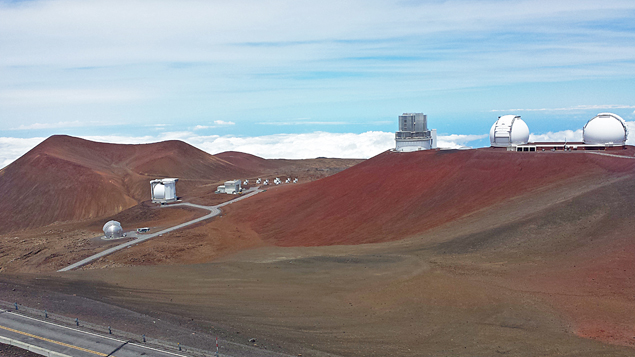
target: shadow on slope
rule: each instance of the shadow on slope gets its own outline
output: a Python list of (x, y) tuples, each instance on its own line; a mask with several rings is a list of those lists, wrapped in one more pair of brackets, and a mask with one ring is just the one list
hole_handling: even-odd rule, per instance
[(437, 245), (434, 249), (438, 255), (437, 259), (443, 265), (456, 267), (458, 262), (473, 273), (482, 265), (498, 266), (505, 282), (501, 284), (511, 289), (536, 295), (548, 301), (560, 310), (572, 324), (571, 329), (580, 336), (620, 345), (635, 346), (635, 279), (633, 275), (635, 268), (635, 186), (634, 174), (543, 210), (521, 220), (459, 237)]

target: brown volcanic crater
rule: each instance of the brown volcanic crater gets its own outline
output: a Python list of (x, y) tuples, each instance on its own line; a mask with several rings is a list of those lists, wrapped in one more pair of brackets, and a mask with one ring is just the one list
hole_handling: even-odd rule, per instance
[(206, 153), (180, 141), (168, 141), (150, 144), (130, 145), (100, 143), (62, 135), (50, 137), (30, 151), (0, 171), (0, 213), (4, 218), (0, 233), (41, 226), (60, 221), (78, 221), (113, 215), (150, 198), (148, 181), (155, 178), (176, 177), (180, 179), (177, 193), (186, 196), (202, 184), (210, 184), (228, 177), (242, 176), (254, 174), (255, 170), (238, 166)]
[(0, 228), (0, 234), (19, 230), (42, 227), (57, 222), (85, 221), (109, 217), (150, 199), (150, 179), (173, 177), (179, 178), (177, 194), (185, 200), (203, 204), (216, 204), (229, 198), (224, 195), (215, 195), (216, 184), (229, 179), (255, 177), (262, 175), (289, 177), (300, 177), (308, 180), (320, 178), (356, 164), (362, 160), (323, 159), (305, 160), (267, 160), (253, 155), (237, 152), (227, 152), (211, 155), (184, 142), (175, 140), (137, 145), (101, 143), (64, 135), (56, 135), (48, 138), (24, 155), (0, 171), (0, 214), (3, 218)]

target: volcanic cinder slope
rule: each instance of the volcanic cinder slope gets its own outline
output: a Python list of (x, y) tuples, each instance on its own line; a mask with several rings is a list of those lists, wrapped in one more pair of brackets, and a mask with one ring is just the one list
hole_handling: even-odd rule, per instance
[[(382, 242), (398, 239), (417, 234), (472, 213), (535, 191), (545, 191), (554, 187), (570, 185), (578, 181), (601, 178), (606, 180), (622, 175), (634, 175), (635, 160), (616, 158), (579, 152), (573, 153), (537, 153), (526, 155), (491, 149), (458, 151), (424, 151), (412, 153), (386, 152), (340, 173), (321, 180), (260, 196), (240, 205), (240, 219), (261, 235), (264, 240), (277, 246), (312, 246)], [(632, 156), (633, 148), (617, 152)]]
[(138, 145), (125, 145), (94, 142), (68, 136), (52, 136), (0, 171), (0, 214), (3, 218), (0, 233), (41, 226), (60, 221), (78, 221), (113, 215), (150, 198), (148, 181), (155, 178), (179, 177), (178, 191), (179, 195), (187, 196), (202, 184), (208, 184), (226, 178), (252, 175), (259, 171), (244, 167), (238, 166), (208, 154), (181, 141), (170, 141)]

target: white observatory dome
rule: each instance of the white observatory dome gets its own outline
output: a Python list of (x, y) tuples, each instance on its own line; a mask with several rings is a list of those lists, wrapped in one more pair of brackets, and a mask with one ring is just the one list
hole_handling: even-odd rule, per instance
[(618, 115), (610, 113), (601, 113), (587, 122), (583, 129), (583, 140), (585, 144), (603, 144), (624, 145), (627, 139), (628, 133), (625, 121)]
[(498, 119), (491, 128), (490, 133), (490, 142), (492, 147), (507, 147), (511, 145), (519, 145), (528, 143), (530, 134), (528, 126), (519, 116), (513, 115), (505, 115), (498, 118)]
[(104, 233), (106, 237), (110, 238), (121, 237), (123, 236), (123, 230), (120, 223), (116, 221), (112, 220), (106, 223), (103, 228)]
[(161, 183), (155, 185), (153, 190), (154, 190), (153, 194), (155, 199), (164, 199), (165, 197), (165, 185), (164, 185)]

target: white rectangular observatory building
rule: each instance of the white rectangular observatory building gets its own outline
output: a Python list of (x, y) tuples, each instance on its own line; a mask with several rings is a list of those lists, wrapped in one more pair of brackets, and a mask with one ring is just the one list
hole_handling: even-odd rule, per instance
[(242, 191), (241, 190), (241, 180), (239, 179), (235, 179), (237, 180), (227, 181), (224, 184), (224, 192), (228, 194), (237, 194)]
[(161, 203), (172, 202), (177, 200), (176, 191), (175, 185), (179, 178), (165, 178), (163, 179), (156, 179), (150, 181), (151, 187), (151, 198), (153, 203)]
[(427, 125), (427, 116), (422, 113), (406, 113), (400, 115), (398, 120), (399, 130), (395, 133), (396, 151), (406, 151), (429, 150), (437, 147), (437, 140), (436, 129), (428, 130)]

